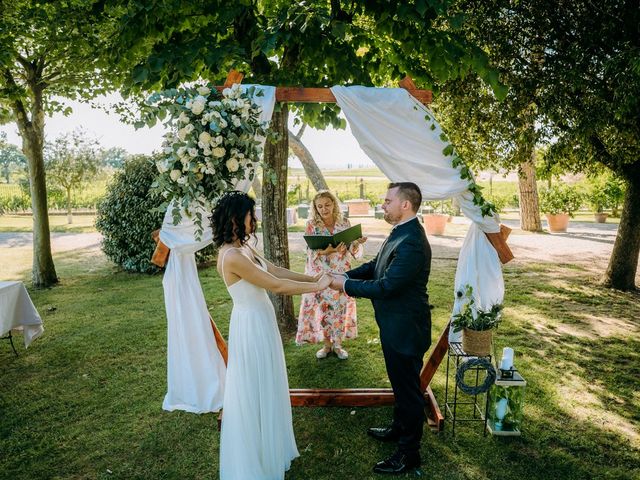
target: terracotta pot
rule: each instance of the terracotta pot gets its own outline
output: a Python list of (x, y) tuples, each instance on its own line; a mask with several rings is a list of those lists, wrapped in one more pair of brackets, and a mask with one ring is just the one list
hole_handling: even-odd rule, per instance
[(599, 212), (601, 213), (594, 213), (595, 221), (598, 223), (605, 223), (607, 219), (608, 215), (607, 213), (603, 213)]
[(478, 356), (488, 356), (491, 352), (492, 330), (477, 331), (464, 328), (462, 338), (462, 349), (468, 354)]
[(443, 235), (449, 216), (442, 214), (424, 214), (423, 217), (424, 226), (427, 234), (430, 235)]
[(569, 214), (562, 213), (554, 215), (548, 214), (545, 215), (547, 219), (549, 231), (552, 232), (566, 232), (570, 218)]

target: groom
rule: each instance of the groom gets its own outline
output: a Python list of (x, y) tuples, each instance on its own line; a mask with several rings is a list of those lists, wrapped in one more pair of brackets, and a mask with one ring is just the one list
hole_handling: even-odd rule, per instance
[(423, 430), (425, 401), (420, 386), (420, 374), (424, 356), (431, 342), (431, 317), (426, 287), (430, 271), (431, 251), (425, 232), (417, 217), (422, 200), (420, 189), (416, 184), (409, 182), (389, 183), (383, 207), (385, 220), (393, 226), (390, 234), (373, 260), (334, 278), (331, 287), (343, 291), (353, 297), (371, 298), (380, 332), (380, 339), (388, 375), (395, 397), (393, 421), (389, 427), (368, 428), (368, 434), (379, 441), (397, 441), (398, 449), (390, 457), (377, 463), (373, 468), (374, 472), (384, 474), (398, 474), (419, 467), (421, 462), (419, 451)]

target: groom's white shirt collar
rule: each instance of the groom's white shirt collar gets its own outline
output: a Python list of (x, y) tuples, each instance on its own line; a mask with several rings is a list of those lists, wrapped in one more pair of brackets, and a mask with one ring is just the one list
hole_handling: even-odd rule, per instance
[(417, 214), (412, 217), (406, 220), (401, 222), (394, 225), (391, 230), (393, 231), (395, 228), (399, 226), (407, 223), (417, 218)]

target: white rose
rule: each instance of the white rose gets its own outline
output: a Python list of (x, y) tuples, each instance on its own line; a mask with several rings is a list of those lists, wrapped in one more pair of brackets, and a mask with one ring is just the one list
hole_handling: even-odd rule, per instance
[(221, 128), (225, 128), (229, 125), (228, 124), (224, 119), (220, 119), (219, 125)]
[(185, 155), (186, 151), (186, 147), (179, 147), (176, 153), (177, 153), (178, 157), (183, 157)]
[(205, 97), (209, 95), (211, 91), (208, 87), (204, 86), (200, 86), (202, 87), (197, 88), (198, 93), (203, 96), (205, 96)]
[(201, 132), (198, 138), (199, 142), (203, 142), (201, 143), (206, 144), (210, 143), (212, 137), (211, 136), (208, 132)]
[(199, 115), (203, 112), (205, 107), (207, 103), (206, 98), (202, 96), (197, 96), (193, 101), (191, 105), (191, 112), (195, 115)]
[(176, 169), (175, 169), (170, 172), (170, 177), (175, 183), (181, 176), (181, 171)]
[(185, 128), (181, 128), (178, 132), (178, 138), (182, 141), (184, 141), (186, 138), (188, 132), (187, 132)]
[(190, 133), (194, 130), (195, 126), (194, 128), (193, 124), (189, 124), (185, 126), (184, 129), (188, 135)]
[(226, 165), (227, 169), (231, 172), (236, 172), (239, 168), (239, 162), (234, 158), (227, 160)]
[(224, 88), (222, 92), (223, 96), (228, 97), (232, 94), (232, 90), (229, 88)]
[(168, 146), (163, 149), (163, 150), (165, 154), (171, 154), (173, 152), (173, 148), (169, 146)]
[(185, 124), (189, 123), (189, 119), (188, 115), (184, 112), (181, 112), (180, 116), (178, 118), (178, 122), (184, 124)]
[(224, 156), (226, 152), (226, 150), (222, 147), (217, 147), (212, 150), (212, 152), (214, 157), (220, 158)]
[(205, 156), (209, 156), (213, 153), (212, 152), (209, 146), (204, 146), (203, 149), (203, 153)]
[(168, 166), (166, 161), (159, 160), (157, 161), (156, 162), (156, 166), (159, 173), (165, 173), (167, 170), (168, 172)]
[(215, 143), (216, 145), (220, 145), (223, 141), (223, 140), (222, 136), (219, 135), (215, 137)]
[(220, 107), (222, 105), (220, 101), (210, 101), (208, 105), (213, 108), (218, 107)]
[(235, 127), (240, 127), (241, 125), (241, 121), (236, 115), (232, 116), (232, 122)]
[(181, 176), (181, 177), (177, 179), (177, 183), (183, 185), (187, 183), (188, 179), (186, 176)]
[(197, 156), (198, 152), (196, 148), (189, 148), (188, 151), (189, 156), (193, 158)]

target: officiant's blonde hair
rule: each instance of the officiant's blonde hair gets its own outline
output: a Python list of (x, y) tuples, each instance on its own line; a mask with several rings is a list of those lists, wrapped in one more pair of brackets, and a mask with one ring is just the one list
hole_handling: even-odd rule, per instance
[(316, 207), (316, 201), (322, 198), (326, 198), (330, 199), (333, 203), (333, 216), (335, 221), (338, 222), (342, 220), (342, 215), (340, 209), (339, 201), (333, 193), (328, 190), (321, 190), (313, 197), (312, 203), (313, 221), (318, 225), (323, 225), (324, 223)]

